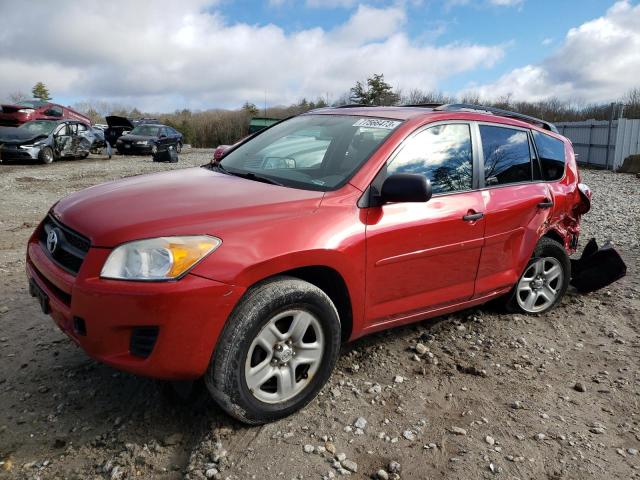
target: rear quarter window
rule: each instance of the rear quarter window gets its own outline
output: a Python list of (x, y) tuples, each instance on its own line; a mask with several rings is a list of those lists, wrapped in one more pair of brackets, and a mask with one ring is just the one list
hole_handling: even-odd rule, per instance
[(565, 162), (566, 164), (564, 142), (545, 134), (533, 130), (533, 135), (541, 166), (543, 179), (549, 181), (561, 179), (564, 176)]
[(525, 131), (499, 126), (480, 125), (480, 132), (484, 157), (484, 173), (486, 186), (497, 186), (515, 183), (530, 182), (533, 178), (531, 155), (528, 136)]

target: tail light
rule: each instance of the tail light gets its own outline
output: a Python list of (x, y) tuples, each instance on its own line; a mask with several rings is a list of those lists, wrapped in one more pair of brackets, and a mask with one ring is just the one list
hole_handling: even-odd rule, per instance
[(577, 214), (582, 215), (590, 211), (591, 205), (592, 191), (587, 185), (583, 183), (578, 183), (578, 190), (581, 202), (575, 206), (575, 210)]

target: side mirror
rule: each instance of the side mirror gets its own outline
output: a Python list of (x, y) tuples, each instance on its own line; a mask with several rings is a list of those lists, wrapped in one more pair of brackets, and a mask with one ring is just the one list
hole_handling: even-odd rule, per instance
[(213, 163), (220, 161), (224, 156), (228, 149), (229, 150), (231, 146), (229, 145), (220, 145), (215, 149), (213, 157), (212, 162)]
[(425, 176), (419, 174), (399, 173), (393, 174), (386, 178), (382, 186), (381, 193), (381, 199), (383, 203), (395, 202), (426, 202), (432, 197), (432, 190), (430, 182)]

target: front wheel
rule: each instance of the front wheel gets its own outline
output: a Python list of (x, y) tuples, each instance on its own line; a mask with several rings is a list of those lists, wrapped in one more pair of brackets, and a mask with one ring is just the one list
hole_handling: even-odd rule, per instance
[(181, 153), (182, 145), (179, 141), (176, 145), (176, 153)]
[(45, 164), (51, 164), (54, 160), (54, 155), (53, 150), (49, 147), (45, 147), (40, 150), (40, 151), (38, 156), (40, 161)]
[(330, 299), (322, 290), (307, 282), (289, 277), (277, 277), (250, 289), (231, 315), (220, 338), (205, 378), (208, 389), (219, 404), (230, 415), (248, 424), (261, 424), (284, 417), (302, 408), (310, 402), (330, 377), (339, 353), (341, 332), (338, 312)]
[(511, 312), (540, 313), (547, 312), (560, 302), (568, 287), (571, 275), (570, 260), (563, 246), (549, 238), (543, 237), (539, 242), (532, 257), (519, 280), (508, 296), (507, 307)]

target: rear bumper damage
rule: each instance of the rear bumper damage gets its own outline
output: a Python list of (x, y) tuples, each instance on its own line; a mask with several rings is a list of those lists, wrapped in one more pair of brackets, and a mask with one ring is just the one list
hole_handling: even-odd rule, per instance
[(570, 282), (579, 292), (584, 293), (592, 292), (605, 287), (625, 276), (627, 268), (621, 257), (610, 242), (605, 243), (600, 249), (596, 241), (593, 237), (586, 245), (580, 258), (571, 260), (572, 277)]

